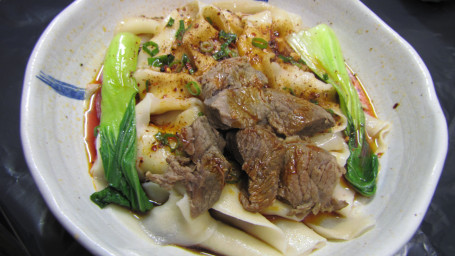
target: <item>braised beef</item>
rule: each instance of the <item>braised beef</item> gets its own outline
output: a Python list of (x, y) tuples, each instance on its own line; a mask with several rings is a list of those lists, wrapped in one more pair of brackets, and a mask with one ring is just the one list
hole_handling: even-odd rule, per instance
[(245, 87), (247, 88), (230, 89), (226, 89), (220, 92), (216, 95), (204, 101), (206, 112), (211, 124), (220, 129), (240, 128), (241, 129), (258, 124), (269, 124), (274, 128), (276, 132), (287, 136), (296, 135), (311, 135), (331, 127), (335, 124), (333, 117), (323, 108), (308, 101), (294, 96), (286, 92), (274, 89), (262, 89), (254, 87)]
[(346, 206), (346, 203), (335, 200), (332, 197), (334, 189), (342, 174), (346, 171), (337, 164), (336, 158), (326, 151), (318, 147), (306, 144), (301, 141), (294, 141), (289, 143), (285, 143), (284, 167), (281, 173), (278, 192), (278, 198), (287, 203), (297, 210), (296, 212), (302, 215), (306, 215), (311, 212), (314, 214), (321, 212), (329, 212), (340, 209)]
[(236, 57), (234, 58), (230, 58), (219, 62), (211, 69), (203, 74), (199, 79), (199, 81), (202, 86), (202, 91), (201, 96), (203, 99), (207, 99), (215, 95), (219, 92), (225, 89), (230, 88), (255, 87), (260, 88), (267, 85), (268, 81), (266, 76), (261, 72), (254, 69), (249, 63), (247, 57)]
[(313, 103), (280, 90), (267, 89), (266, 94), (268, 98), (268, 103), (271, 109), (267, 116), (268, 123), (274, 128), (277, 133), (289, 136), (298, 134), (299, 135), (311, 135), (325, 130), (335, 125), (335, 121), (329, 112), (323, 108)]
[(265, 97), (264, 90), (254, 87), (244, 87), (246, 88), (230, 89), (226, 89), (220, 92), (216, 95), (204, 101), (205, 113), (209, 119), (210, 123), (215, 127), (219, 129), (244, 128), (251, 127), (257, 124), (267, 124), (267, 115), (270, 111), (270, 108)]
[(159, 185), (163, 188), (167, 190), (171, 190), (176, 183), (187, 180), (191, 179), (191, 178), (196, 167), (189, 158), (178, 156), (174, 156), (172, 155), (166, 159), (167, 163), (170, 165), (164, 174), (153, 174), (149, 172), (146, 173), (146, 178), (151, 181)]
[(220, 196), (225, 183), (225, 175), (234, 171), (229, 161), (223, 156), (223, 150), (225, 146), (225, 142), (218, 132), (209, 125), (206, 117), (200, 117), (195, 120), (191, 126), (184, 128), (179, 136), (182, 141), (184, 151), (190, 156), (191, 160), (187, 158), (171, 156), (167, 158), (169, 167), (164, 174), (156, 174), (146, 173), (148, 179), (158, 184), (162, 187), (169, 190), (178, 182), (184, 185), (190, 199), (190, 211), (192, 217), (196, 217), (205, 211), (211, 208), (213, 204), (217, 202)]
[(211, 146), (215, 146), (222, 152), (226, 144), (224, 140), (221, 136), (219, 132), (211, 126), (205, 116), (200, 116), (193, 122), (191, 126), (184, 127), (179, 135), (179, 137), (182, 142), (183, 150), (189, 155), (195, 164)]
[(243, 190), (240, 199), (244, 209), (254, 212), (260, 211), (271, 205), (276, 198), (278, 187), (279, 175), (283, 165), (283, 155), (285, 149), (281, 141), (275, 134), (264, 128), (259, 126), (255, 126), (241, 130), (236, 134), (234, 142), (239, 151), (239, 154), (241, 158), (242, 168), (248, 176), (247, 188)]
[[(165, 174), (147, 174), (147, 178), (167, 189), (172, 189), (177, 182), (184, 186), (189, 196), (191, 216), (196, 217), (210, 208), (219, 198), (225, 182), (239, 182), (241, 188), (240, 201), (247, 211), (258, 212), (269, 206), (277, 199), (292, 206), (296, 214), (301, 215), (338, 210), (346, 206), (346, 202), (333, 199), (333, 193), (335, 186), (344, 172), (344, 168), (338, 166), (336, 159), (328, 152), (299, 139), (300, 135), (306, 136), (326, 130), (335, 124), (333, 117), (325, 110), (319, 106), (283, 91), (267, 88), (267, 78), (249, 64), (246, 58), (231, 58), (220, 62), (198, 79), (201, 84), (206, 117), (200, 117), (190, 126), (183, 129), (179, 136), (182, 143), (182, 149), (190, 158), (173, 156), (168, 158), (169, 167)], [(227, 141), (228, 156), (236, 159), (241, 166), (241, 171), (223, 155), (226, 143), (222, 135), (215, 128), (223, 130)], [(294, 140), (288, 138), (298, 134)], [(283, 140), (277, 134), (288, 139)]]

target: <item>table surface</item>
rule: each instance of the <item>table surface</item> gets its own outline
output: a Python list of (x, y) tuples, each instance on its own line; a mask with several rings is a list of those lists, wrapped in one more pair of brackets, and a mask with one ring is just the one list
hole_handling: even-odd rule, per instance
[[(89, 255), (91, 254), (69, 235), (48, 209), (35, 184), (26, 165), (20, 141), (20, 104), (22, 85), (26, 64), (33, 48), (40, 35), (52, 19), (73, 1), (69, 0), (43, 0), (39, 1), (27, 0), (0, 0), (0, 43), (1, 59), (0, 63), (2, 92), (0, 96), (1, 115), (0, 136), (0, 189), (0, 255)], [(397, 255), (455, 255), (455, 190), (455, 145), (453, 141), (455, 135), (455, 1), (422, 0), (362, 0), (366, 5), (413, 46), (425, 62), (432, 76), (437, 93), (448, 124), (449, 134), (449, 149), (444, 169), (432, 202), (420, 227), (412, 239)]]

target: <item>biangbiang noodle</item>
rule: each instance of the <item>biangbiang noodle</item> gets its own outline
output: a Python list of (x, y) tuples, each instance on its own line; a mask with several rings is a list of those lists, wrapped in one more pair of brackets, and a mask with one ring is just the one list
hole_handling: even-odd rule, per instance
[[(118, 24), (115, 36), (106, 54), (100, 100), (100, 123), (97, 129), (97, 158), (90, 170), (95, 180), (106, 181), (90, 198), (101, 207), (116, 203), (137, 213), (144, 231), (158, 244), (201, 248), (220, 255), (306, 255), (324, 246), (328, 240), (351, 240), (374, 228), (375, 220), (363, 210), (363, 204), (356, 198), (372, 195), (376, 189), (377, 157), (385, 153), (386, 139), (391, 124), (376, 117), (366, 93), (355, 76), (349, 76), (358, 101), (358, 90), (362, 104), (357, 110), (344, 105), (350, 102), (332, 81), (330, 70), (319, 73), (290, 42), (302, 31), (311, 31), (302, 24), (301, 17), (264, 3), (248, 1), (207, 4), (195, 1), (175, 9), (165, 17), (151, 18), (144, 16), (127, 18)], [(352, 178), (354, 156), (361, 158), (370, 157), (374, 174), (365, 191)], [(359, 130), (352, 132), (357, 122), (361, 122), (364, 144), (351, 144)], [(343, 72), (349, 72), (343, 61)]]

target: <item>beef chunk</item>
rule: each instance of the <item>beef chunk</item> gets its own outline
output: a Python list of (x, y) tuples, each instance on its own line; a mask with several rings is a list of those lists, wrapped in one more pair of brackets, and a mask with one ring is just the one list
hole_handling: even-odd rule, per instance
[(296, 135), (311, 135), (331, 127), (335, 124), (333, 117), (325, 110), (321, 107), (305, 100), (275, 89), (262, 89), (254, 87), (246, 87), (248, 88), (226, 89), (220, 92), (216, 95), (204, 101), (207, 115), (211, 124), (220, 129), (243, 128), (251, 127), (257, 124), (270, 124), (276, 132), (287, 136)]
[(195, 165), (191, 163), (191, 161), (189, 158), (177, 156), (172, 156), (165, 159), (169, 165), (169, 167), (165, 173), (166, 174), (153, 174), (149, 172), (146, 173), (146, 178), (151, 181), (159, 185), (163, 188), (167, 190), (172, 190), (172, 189), (176, 183), (186, 180), (191, 178), (195, 169)]
[(271, 126), (275, 129), (277, 133), (289, 136), (298, 134), (299, 135), (311, 135), (315, 133), (320, 132), (335, 125), (335, 121), (331, 115), (331, 114), (321, 107), (303, 99), (294, 96), (283, 91), (268, 89), (267, 92), (268, 101), (269, 105), (272, 109), (267, 116), (267, 120)]
[(254, 212), (258, 212), (271, 205), (275, 199), (278, 188), (279, 174), (283, 164), (283, 155), (285, 149), (280, 139), (273, 133), (266, 129), (258, 126), (241, 130), (236, 134), (234, 143), (236, 144), (234, 147), (238, 148), (242, 163), (242, 168), (248, 176), (248, 181), (247, 188), (243, 190), (240, 199), (244, 209)]
[(289, 143), (285, 143), (286, 150), (284, 156), (284, 168), (281, 174), (278, 192), (278, 198), (294, 207), (300, 215), (306, 215), (311, 212), (314, 214), (321, 212), (328, 212), (340, 209), (346, 206), (346, 202), (340, 202), (332, 198), (334, 189), (341, 176), (345, 172), (344, 168), (338, 166), (336, 158), (326, 151), (315, 146), (305, 144), (300, 141), (296, 141)]
[(190, 198), (190, 211), (192, 217), (196, 217), (205, 211), (211, 208), (213, 204), (217, 202), (220, 196), (225, 183), (225, 176), (229, 173), (234, 172), (230, 163), (224, 156), (223, 152), (225, 145), (225, 141), (218, 132), (209, 125), (206, 117), (200, 117), (195, 120), (191, 126), (184, 128), (179, 136), (183, 143), (183, 150), (190, 156), (191, 160), (189, 158), (172, 156), (167, 159), (169, 167), (164, 174), (156, 174), (146, 173), (147, 179), (151, 180), (167, 190), (171, 190), (176, 183), (183, 184)]
[(216, 95), (204, 101), (205, 113), (213, 126), (219, 129), (244, 128), (251, 127), (257, 124), (267, 124), (267, 115), (270, 111), (270, 107), (266, 103), (266, 99), (263, 90), (255, 87), (245, 87), (247, 88), (229, 89), (223, 90)]
[(196, 119), (190, 126), (183, 128), (179, 136), (182, 142), (184, 151), (188, 154), (195, 163), (200, 159), (201, 159), (205, 152), (212, 146), (216, 146), (220, 152), (222, 152), (226, 144), (224, 140), (221, 136), (218, 131), (211, 127), (206, 117), (202, 116)]
[(225, 184), (225, 175), (230, 171), (231, 167), (230, 163), (225, 158), (217, 148), (211, 147), (202, 157), (200, 161), (197, 164), (197, 171), (194, 175), (194, 179), (187, 181), (186, 189), (191, 200), (190, 203), (191, 216), (194, 217), (198, 216), (212, 207), (219, 199)]
[(147, 173), (147, 178), (156, 183), (167, 190), (171, 190), (175, 184), (179, 182), (184, 185), (190, 199), (190, 213), (193, 218), (198, 216), (209, 209), (218, 201), (225, 183), (225, 174), (230, 168), (230, 164), (215, 146), (211, 146), (205, 153), (197, 164), (193, 164), (188, 158), (176, 157), (173, 156), (166, 159), (170, 166), (164, 175)]
[(247, 58), (243, 57), (236, 57), (234, 58), (230, 58), (219, 62), (211, 69), (203, 74), (199, 79), (199, 81), (202, 86), (202, 91), (201, 95), (203, 99), (207, 99), (215, 95), (220, 91), (229, 88), (256, 87), (260, 88), (266, 85), (268, 81), (265, 75), (261, 72), (254, 69), (249, 63)]

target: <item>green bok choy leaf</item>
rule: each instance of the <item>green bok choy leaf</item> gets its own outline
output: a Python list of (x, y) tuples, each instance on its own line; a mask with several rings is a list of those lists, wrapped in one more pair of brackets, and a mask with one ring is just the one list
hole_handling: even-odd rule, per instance
[(346, 68), (340, 45), (335, 34), (331, 28), (323, 23), (308, 30), (303, 30), (290, 36), (287, 41), (292, 48), (296, 51), (311, 70), (319, 77), (323, 80), (331, 84), (336, 90), (339, 96), (341, 109), (347, 118), (348, 124), (345, 132), (349, 139), (348, 143), (350, 151), (350, 156), (347, 162), (347, 170), (345, 177), (350, 184), (360, 193), (365, 196), (373, 196), (376, 190), (376, 181), (378, 170), (378, 157), (373, 153), (366, 139), (365, 128), (365, 118), (363, 109), (356, 89), (352, 84)]
[(130, 33), (119, 33), (114, 37), (108, 49), (104, 64), (103, 75), (103, 84), (101, 90), (101, 117), (99, 131), (101, 143), (100, 152), (108, 187), (91, 195), (91, 200), (101, 207), (114, 203), (129, 208), (134, 211), (143, 212), (150, 210), (153, 206), (146, 195), (140, 183), (136, 167), (136, 139), (135, 102), (135, 97), (138, 90), (132, 74), (136, 69), (140, 38)]

